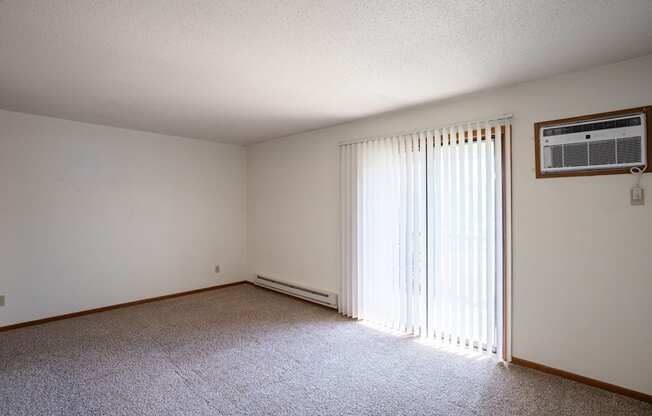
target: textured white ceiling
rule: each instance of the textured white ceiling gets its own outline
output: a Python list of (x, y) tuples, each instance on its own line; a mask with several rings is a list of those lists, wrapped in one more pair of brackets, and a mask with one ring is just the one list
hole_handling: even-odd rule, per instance
[(299, 1), (193, 0), (0, 0), (0, 108), (148, 131), (244, 144), (331, 125), (368, 115), (607, 62), (652, 53), (652, 0), (442, 0), (438, 1), (344, 0)]

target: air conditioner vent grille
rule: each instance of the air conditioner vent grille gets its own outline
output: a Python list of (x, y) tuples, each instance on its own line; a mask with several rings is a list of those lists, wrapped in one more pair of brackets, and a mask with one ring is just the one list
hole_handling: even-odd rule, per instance
[(544, 129), (543, 133), (544, 137), (585, 132), (591, 132), (600, 130), (621, 128), (641, 125), (641, 118), (637, 116), (633, 117), (623, 119), (597, 122), (596, 122), (571, 126), (560, 127)]
[(602, 141), (589, 142), (589, 165), (605, 165), (612, 164), (616, 163), (616, 140), (600, 140)]
[(588, 165), (588, 147), (587, 143), (570, 143), (563, 145), (564, 163), (564, 167), (584, 166)]
[(551, 168), (559, 168), (563, 167), (563, 145), (555, 145), (553, 146), (549, 146), (548, 148), (550, 152), (549, 162), (546, 167)]
[(637, 137), (630, 137), (618, 139), (617, 148), (617, 163), (642, 163), (641, 142), (641, 137), (639, 136)]

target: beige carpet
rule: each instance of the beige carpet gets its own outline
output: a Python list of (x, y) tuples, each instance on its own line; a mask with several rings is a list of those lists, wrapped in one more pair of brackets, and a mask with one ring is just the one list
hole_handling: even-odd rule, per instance
[(12, 331), (0, 334), (0, 415), (344, 415), (652, 415), (652, 405), (545, 374), (514, 366), (507, 368), (491, 360), (477, 360), (419, 344), (414, 339), (392, 336), (343, 318), (329, 310), (248, 285), (239, 286)]

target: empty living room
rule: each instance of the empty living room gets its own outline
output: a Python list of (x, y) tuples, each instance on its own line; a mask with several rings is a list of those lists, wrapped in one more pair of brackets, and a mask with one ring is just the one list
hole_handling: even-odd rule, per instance
[(486, 416), (501, 415), (652, 415), (652, 155), (652, 0), (347, 0), (0, 0), (0, 416), (417, 415)]

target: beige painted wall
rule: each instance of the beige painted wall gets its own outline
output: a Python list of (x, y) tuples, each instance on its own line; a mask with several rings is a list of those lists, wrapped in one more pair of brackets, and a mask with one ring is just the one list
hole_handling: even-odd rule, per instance
[(652, 205), (652, 183), (647, 176), (641, 181), (648, 193), (648, 204), (643, 207), (630, 207), (628, 197), (634, 179), (629, 175), (619, 175), (537, 180), (534, 171), (533, 122), (652, 104), (652, 55), (641, 58), (466, 97), (454, 101), (379, 116), (330, 128), (270, 141), (249, 147), (247, 151), (248, 189), (248, 261), (251, 274), (262, 273), (323, 290), (338, 291), (339, 267), (338, 240), (338, 180), (337, 145), (339, 141), (434, 126), (506, 113), (513, 113), (513, 225), (514, 229), (513, 294), (513, 354), (518, 357), (652, 394)]
[[(243, 279), (245, 270), (246, 183), (245, 152), (243, 147), (127, 130), (4, 111), (0, 111), (0, 294), (6, 295), (6, 307), (0, 307), (0, 326), (229, 282)], [(215, 264), (221, 264), (221, 274), (214, 274)]]

